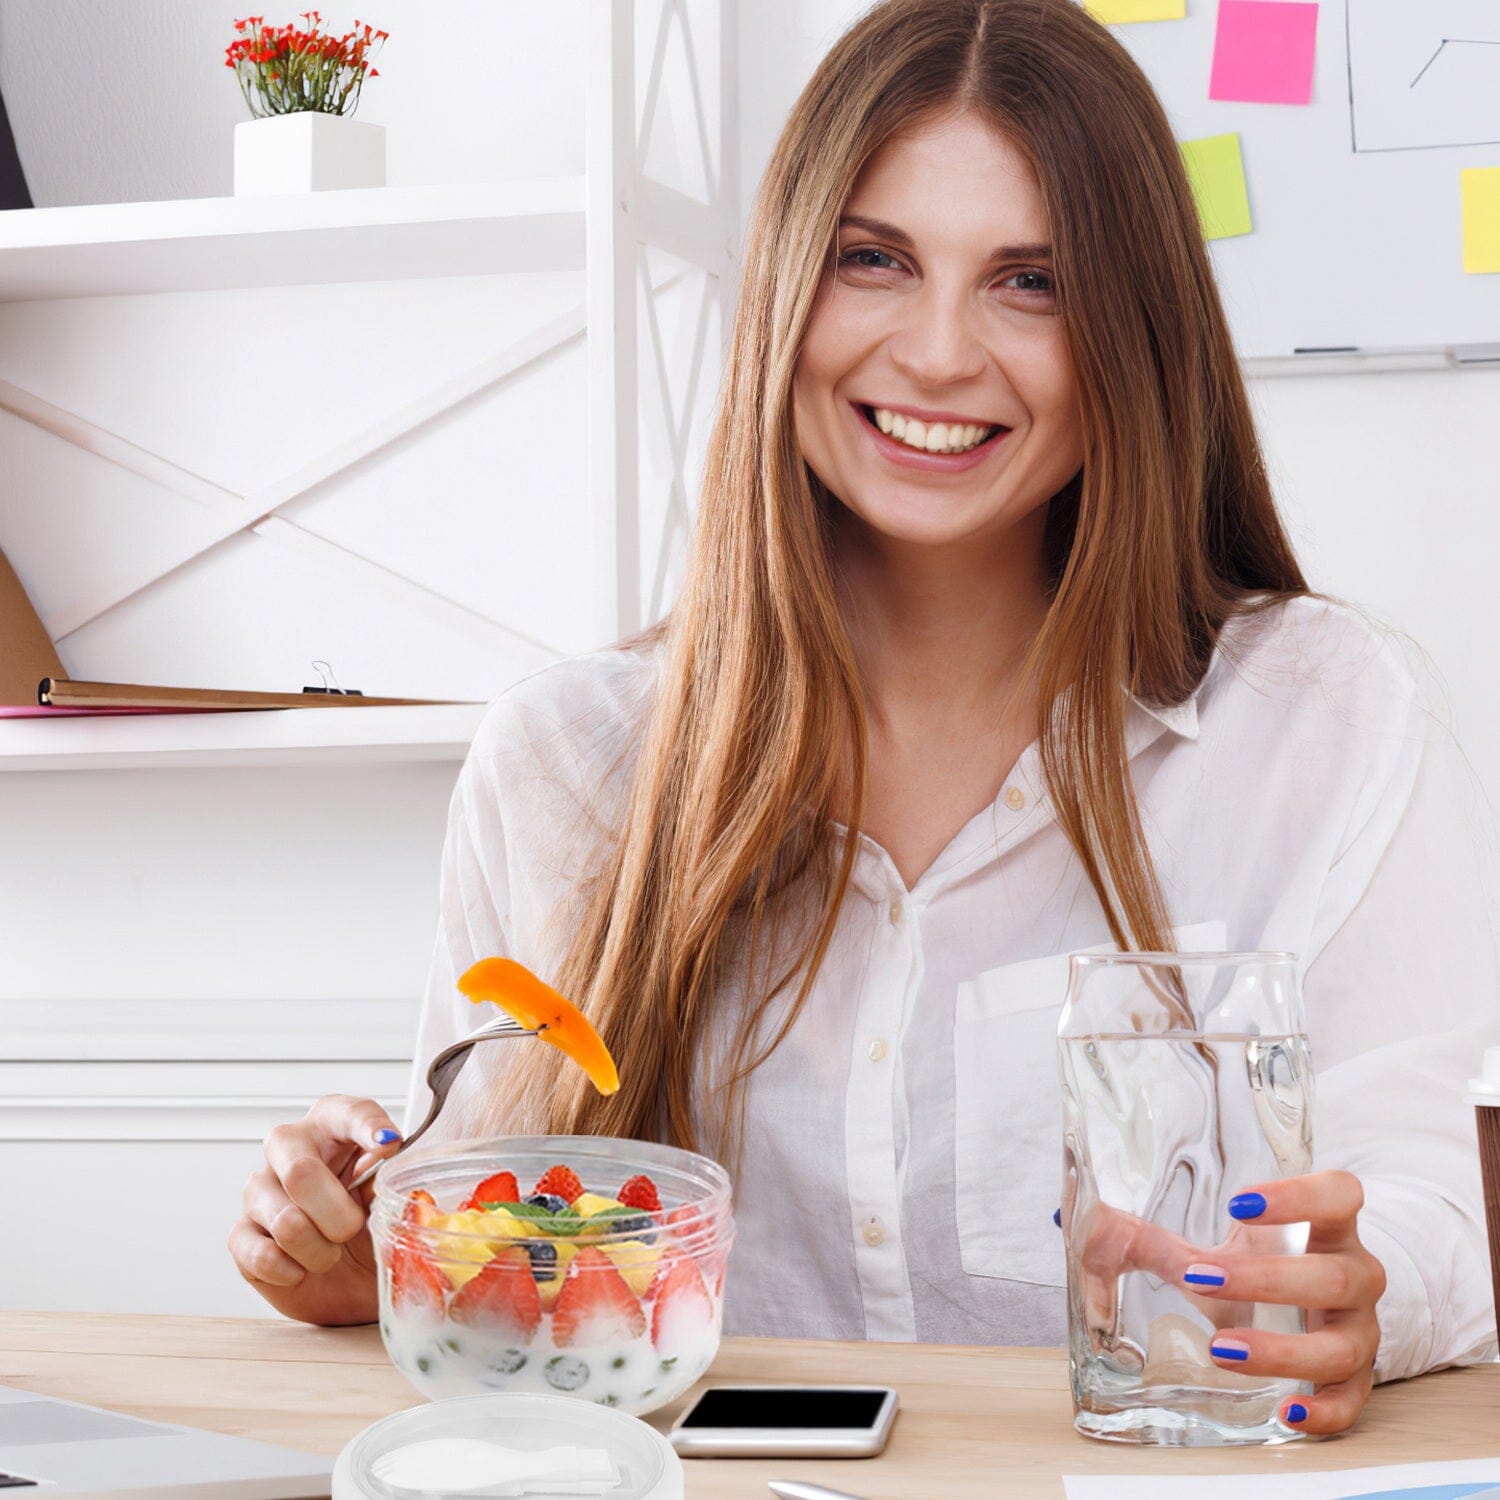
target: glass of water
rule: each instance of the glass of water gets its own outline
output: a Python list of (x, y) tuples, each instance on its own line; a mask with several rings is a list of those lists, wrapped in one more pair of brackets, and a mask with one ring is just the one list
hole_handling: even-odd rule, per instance
[(1304, 1436), (1279, 1421), (1281, 1403), (1312, 1388), (1296, 1380), (1240, 1374), (1217, 1366), (1208, 1351), (1216, 1330), (1231, 1327), (1302, 1333), (1303, 1312), (1291, 1306), (1229, 1302), (1196, 1295), (1180, 1278), (1188, 1262), (1214, 1260), (1214, 1252), (1303, 1253), (1308, 1226), (1258, 1226), (1229, 1218), (1229, 1199), (1257, 1183), (1311, 1170), (1312, 1075), (1294, 955), (1283, 953), (1119, 953), (1073, 955), (1058, 1047), (1064, 1106), (1064, 1179), (1061, 1215), (1067, 1254), (1070, 1362), (1076, 1429), (1085, 1435), (1125, 1442), (1186, 1446), (1284, 1442)]

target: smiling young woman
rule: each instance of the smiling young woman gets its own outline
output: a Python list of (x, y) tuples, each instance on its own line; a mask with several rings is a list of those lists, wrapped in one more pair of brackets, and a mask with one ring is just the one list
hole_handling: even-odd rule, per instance
[[(1355, 1420), (1374, 1379), (1483, 1355), (1490, 1334), (1477, 1175), (1457, 1080), (1500, 1010), (1496, 958), (1467, 836), (1457, 756), (1399, 649), (1356, 614), (1309, 594), (1274, 506), (1179, 151), (1157, 99), (1124, 50), (1070, 0), (885, 0), (833, 47), (790, 114), (750, 216), (742, 288), (681, 599), (646, 637), (541, 672), (500, 697), (479, 733), (454, 794), (443, 875), (442, 919), (413, 1069), (415, 1119), (427, 1060), (476, 1021), (453, 981), (474, 958), (504, 952), (545, 974), (589, 1013), (620, 1061), (621, 1091), (601, 1099), (544, 1048), (495, 1049), (467, 1069), (440, 1128), (450, 1135), (536, 1129), (650, 1137), (716, 1150), (735, 1166), (740, 1240), (728, 1286), (727, 1326), (743, 1333), (1060, 1344), (1067, 1328), (1062, 1253), (1054, 1227), (1061, 1120), (1050, 1050), (1067, 951), (1089, 947), (1278, 949), (1299, 952), (1319, 1071), (1321, 1174), (1272, 1189), (1312, 1222), (1311, 1253), (1255, 1265), (1257, 1296), (1310, 1308), (1312, 1331), (1291, 1343), (1236, 1329), (1238, 1368), (1315, 1380), (1300, 1423), (1331, 1432)], [(361, 1220), (341, 1186), (387, 1120), (370, 1102), (330, 1100), (271, 1140), (231, 1242), (244, 1273), (287, 1313), (328, 1322), (375, 1316)]]

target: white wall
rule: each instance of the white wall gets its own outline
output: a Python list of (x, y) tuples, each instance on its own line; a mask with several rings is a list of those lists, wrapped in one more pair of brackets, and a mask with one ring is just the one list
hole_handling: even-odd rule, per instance
[[(0, 1240), (0, 1285), (9, 1304), (248, 1312), (256, 1304), (230, 1271), (221, 1244), (260, 1129), (315, 1094), (336, 1089), (399, 1094), (402, 1044), (430, 948), (443, 813), (453, 766), (358, 770), (154, 771), (0, 775), (7, 858), (0, 876), (0, 1013), (122, 1039), (110, 1056), (57, 1073), (58, 1044), (13, 1028), (0, 1042), (0, 1176), (25, 1203), (97, 1178), (109, 1184), (95, 1221), (130, 1225), (132, 1205), (155, 1205), (116, 1252), (137, 1269), (103, 1285), (95, 1236), (59, 1233), (57, 1214), (25, 1213)], [(474, 282), (129, 298), (0, 308), (0, 376), (241, 492), (492, 350), (569, 288)], [(1500, 539), (1493, 444), (1500, 374), (1471, 372), (1267, 380), (1254, 391), (1277, 484), (1315, 584), (1373, 607), (1426, 643), (1451, 685), (1460, 730), (1493, 795), (1500, 794), (1500, 716), (1489, 679), (1500, 638), (1489, 575)], [(522, 389), (477, 398), (420, 438), (309, 496), (301, 520), (334, 543), (367, 548), (568, 650), (588, 645), (586, 575), (569, 564), (583, 474), (562, 418), (576, 389), (576, 347)], [(244, 107), (221, 58), (238, 0), (2, 0), (0, 78), (36, 201), (41, 205), (228, 193), (231, 132)], [(307, 578), (248, 542), (184, 571), (151, 613), (125, 606), (64, 645), (72, 670), (194, 680), (215, 669), (251, 686), (303, 675), (310, 655), (332, 656), (342, 677), (389, 691), (488, 693), (515, 673), (499, 642), (364, 588)], [(361, 115), (387, 124), (393, 185), (581, 170), (581, 4), (494, 0), (383, 0), (358, 12), (393, 33)], [(45, 597), (119, 545), (146, 545), (171, 523), (172, 499), (0, 412), (0, 542)], [(851, 0), (740, 0), (741, 170), (747, 203), (785, 112), (821, 51), (858, 8)], [(173, 1142), (174, 1119), (130, 1103), (175, 1091), (205, 1103), (200, 1143)], [(170, 1074), (129, 1026), (151, 1000), (160, 1056), (168, 1034), (190, 1037)], [(71, 1138), (36, 1100), (60, 1090), (116, 1101), (83, 1107)], [(326, 355), (300, 360), (310, 330), (324, 331)], [(161, 1273), (157, 1243), (174, 1245), (176, 1274)], [(336, 28), (353, 19), (344, 5), (323, 9)]]

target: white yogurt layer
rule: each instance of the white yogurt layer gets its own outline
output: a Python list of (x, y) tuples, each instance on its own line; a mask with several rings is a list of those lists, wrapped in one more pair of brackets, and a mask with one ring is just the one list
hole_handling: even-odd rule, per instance
[(711, 1320), (697, 1329), (680, 1331), (666, 1352), (656, 1349), (648, 1332), (632, 1340), (594, 1347), (558, 1347), (551, 1338), (552, 1317), (546, 1314), (529, 1344), (521, 1345), (446, 1319), (432, 1322), (397, 1315), (387, 1303), (381, 1308), (381, 1332), (393, 1363), (424, 1395), (434, 1399), (492, 1391), (571, 1395), (640, 1416), (674, 1400), (704, 1373), (719, 1348), (722, 1311), (716, 1299)]

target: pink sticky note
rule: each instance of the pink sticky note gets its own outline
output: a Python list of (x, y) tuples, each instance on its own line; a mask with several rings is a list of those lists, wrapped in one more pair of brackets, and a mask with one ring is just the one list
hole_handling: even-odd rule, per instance
[(1213, 100), (1300, 104), (1311, 101), (1319, 5), (1305, 0), (1220, 0), (1209, 96)]

